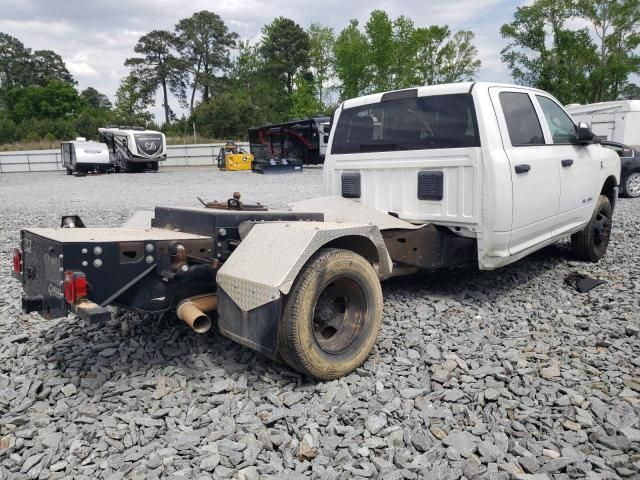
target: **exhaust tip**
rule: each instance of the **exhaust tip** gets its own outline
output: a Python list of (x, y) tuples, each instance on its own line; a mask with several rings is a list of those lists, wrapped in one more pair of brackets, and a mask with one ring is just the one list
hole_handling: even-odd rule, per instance
[(213, 311), (216, 307), (216, 300), (215, 296), (203, 296), (185, 300), (180, 303), (176, 310), (177, 317), (186, 323), (197, 333), (202, 334), (208, 332), (212, 325), (212, 321), (205, 311)]
[(193, 323), (192, 328), (196, 333), (202, 334), (206, 333), (210, 330), (212, 323), (209, 317), (205, 315), (201, 315), (196, 318)]

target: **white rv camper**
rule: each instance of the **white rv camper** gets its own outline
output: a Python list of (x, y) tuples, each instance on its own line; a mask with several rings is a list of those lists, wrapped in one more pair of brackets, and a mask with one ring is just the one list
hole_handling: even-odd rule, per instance
[(620, 100), (615, 101), (581, 105), (568, 105), (566, 109), (576, 122), (585, 122), (591, 125), (592, 130), (598, 139), (613, 141), (638, 148), (640, 144), (640, 100)]
[(98, 129), (101, 137), (108, 147), (112, 162), (118, 171), (134, 172), (151, 171), (158, 171), (158, 161), (164, 161), (167, 155), (165, 135), (160, 132), (148, 130), (141, 127), (119, 126)]
[(62, 166), (65, 168), (68, 175), (75, 173), (87, 173), (91, 172), (102, 173), (113, 171), (113, 164), (111, 163), (108, 149), (106, 144), (92, 141), (88, 141), (83, 137), (78, 137), (75, 141), (61, 142), (61, 149)]

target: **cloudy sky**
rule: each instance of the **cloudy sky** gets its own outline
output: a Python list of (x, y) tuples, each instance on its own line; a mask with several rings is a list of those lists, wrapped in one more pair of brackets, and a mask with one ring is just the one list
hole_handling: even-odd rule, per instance
[[(337, 33), (354, 17), (365, 23), (372, 9), (385, 9), (393, 19), (401, 14), (412, 18), (418, 26), (447, 23), (453, 30), (470, 29), (476, 33), (476, 44), (483, 64), (477, 79), (491, 81), (509, 81), (510, 75), (500, 62), (499, 53), (505, 43), (499, 34), (499, 27), (510, 20), (517, 6), (530, 2), (523, 0), (337, 0), (192, 0), (188, 2), (181, 0), (0, 0), (0, 31), (16, 37), (30, 49), (51, 49), (60, 54), (82, 89), (91, 86), (108, 95), (112, 100), (121, 78), (128, 73), (123, 60), (133, 55), (133, 48), (138, 38), (152, 29), (172, 29), (179, 19), (190, 16), (194, 12), (206, 9), (218, 13), (243, 39), (258, 40), (262, 26), (278, 16), (290, 17), (306, 28), (314, 21), (333, 27)], [(161, 109), (157, 107), (153, 110), (157, 115)]]

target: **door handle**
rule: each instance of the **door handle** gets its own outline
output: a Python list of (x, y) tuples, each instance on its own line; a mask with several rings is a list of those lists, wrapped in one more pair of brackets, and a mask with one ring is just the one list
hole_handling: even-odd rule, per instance
[(562, 167), (569, 167), (573, 165), (574, 161), (571, 159), (565, 159), (561, 161)]
[(521, 174), (529, 172), (531, 170), (531, 166), (528, 164), (520, 164), (515, 166), (515, 173), (517, 174)]

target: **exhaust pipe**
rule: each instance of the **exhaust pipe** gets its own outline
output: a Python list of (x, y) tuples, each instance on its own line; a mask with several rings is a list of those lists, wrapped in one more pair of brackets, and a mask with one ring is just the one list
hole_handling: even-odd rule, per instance
[(215, 311), (217, 307), (217, 296), (213, 294), (196, 297), (188, 298), (179, 303), (176, 309), (177, 316), (191, 327), (195, 332), (203, 334), (209, 331), (212, 323), (210, 318), (205, 312)]

